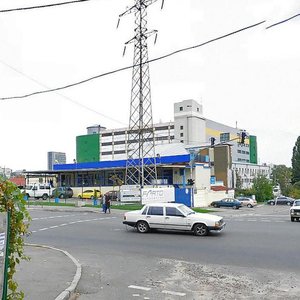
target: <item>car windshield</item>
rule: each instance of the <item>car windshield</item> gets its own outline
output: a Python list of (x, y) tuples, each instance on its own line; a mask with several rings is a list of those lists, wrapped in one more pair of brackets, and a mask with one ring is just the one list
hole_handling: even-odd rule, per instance
[(188, 207), (184, 205), (180, 205), (182, 206), (179, 206), (179, 209), (186, 215), (194, 214), (195, 212), (191, 209)]
[(300, 206), (300, 199), (299, 201), (295, 201), (294, 206)]

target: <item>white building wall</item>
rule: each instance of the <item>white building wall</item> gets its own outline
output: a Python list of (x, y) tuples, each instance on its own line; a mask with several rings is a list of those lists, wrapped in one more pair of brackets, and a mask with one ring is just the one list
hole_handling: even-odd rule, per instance
[(201, 164), (196, 164), (194, 169), (195, 189), (203, 190), (205, 189), (209, 190), (211, 186), (210, 182), (211, 170), (210, 168), (205, 165)]
[(234, 190), (229, 190), (228, 193), (225, 191), (221, 191), (203, 190), (197, 190), (197, 192), (198, 193), (194, 194), (194, 207), (207, 207), (209, 206), (211, 202), (222, 199), (228, 197), (234, 197)]
[(202, 115), (202, 105), (198, 104), (195, 100), (185, 100), (174, 104), (174, 133), (176, 142), (181, 142), (187, 145), (197, 145), (205, 142), (206, 134), (205, 130), (206, 126), (205, 120)]

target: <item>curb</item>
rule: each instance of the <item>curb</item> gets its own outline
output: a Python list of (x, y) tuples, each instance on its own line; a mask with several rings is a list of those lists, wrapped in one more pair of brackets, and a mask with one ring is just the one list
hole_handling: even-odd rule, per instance
[(53, 250), (58, 251), (64, 254), (70, 258), (72, 260), (76, 267), (76, 272), (70, 286), (58, 295), (55, 299), (56, 300), (65, 300), (69, 299), (71, 295), (75, 290), (81, 277), (82, 269), (81, 264), (70, 254), (67, 251), (53, 247), (45, 245), (44, 245), (26, 243), (23, 245), (28, 246), (36, 247), (43, 248), (44, 248)]

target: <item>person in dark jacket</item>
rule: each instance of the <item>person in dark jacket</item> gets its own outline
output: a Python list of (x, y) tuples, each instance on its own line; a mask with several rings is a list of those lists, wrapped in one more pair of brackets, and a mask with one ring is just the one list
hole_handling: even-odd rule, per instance
[(105, 214), (108, 209), (108, 213), (110, 213), (110, 208), (111, 202), (109, 198), (107, 196), (105, 199)]

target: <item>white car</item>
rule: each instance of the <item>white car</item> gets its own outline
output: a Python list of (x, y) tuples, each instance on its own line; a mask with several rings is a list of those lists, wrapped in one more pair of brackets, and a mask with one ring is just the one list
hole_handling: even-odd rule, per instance
[(226, 225), (222, 217), (205, 213), (197, 213), (183, 204), (173, 203), (154, 203), (146, 205), (140, 210), (125, 212), (124, 217), (123, 224), (130, 225), (128, 226), (136, 227), (138, 232), (145, 233), (152, 229), (165, 229), (170, 230), (193, 231), (196, 236), (203, 236), (207, 235), (209, 231), (213, 230), (216, 231), (220, 231), (224, 229)]
[(290, 209), (290, 213), (292, 223), (293, 222), (296, 220), (300, 221), (300, 199), (296, 199), (294, 202), (293, 206)]
[(252, 208), (257, 205), (257, 201), (251, 198), (247, 197), (237, 197), (236, 199), (241, 202), (243, 206), (248, 206), (246, 207)]

